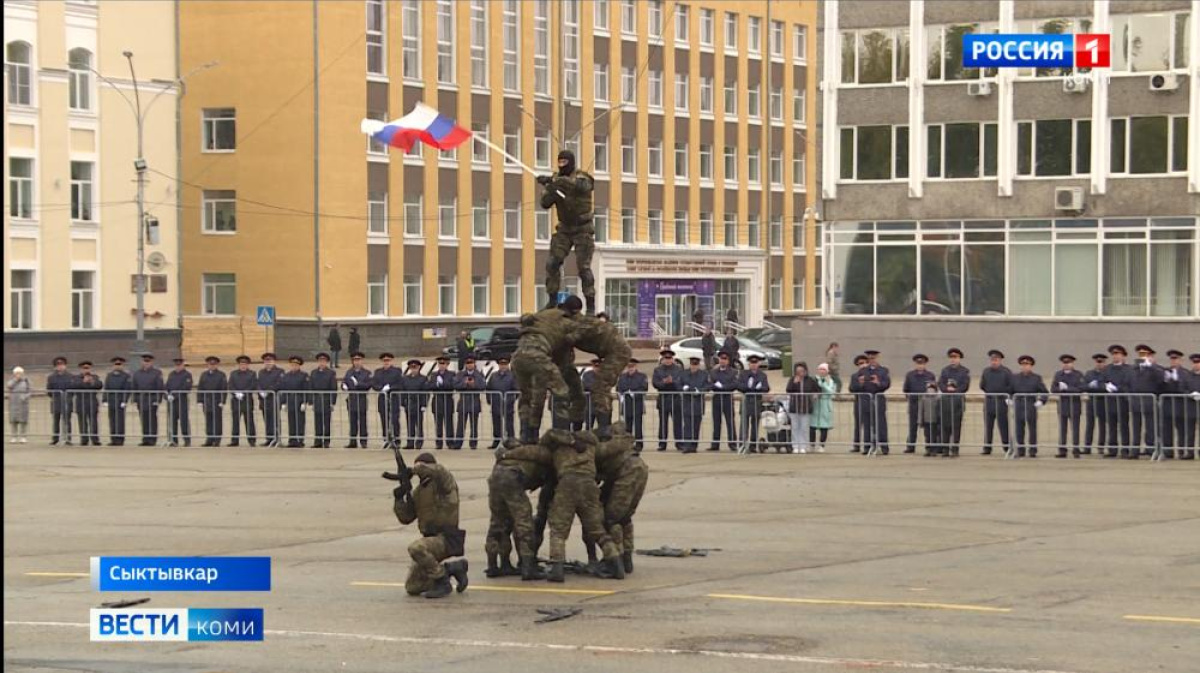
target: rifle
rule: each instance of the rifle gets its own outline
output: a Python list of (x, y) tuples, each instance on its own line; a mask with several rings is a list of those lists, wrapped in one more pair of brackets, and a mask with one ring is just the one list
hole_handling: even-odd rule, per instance
[(397, 473), (383, 472), (381, 476), (386, 479), (400, 482), (399, 486), (404, 493), (409, 493), (412, 489), (411, 483), (413, 474), (406, 464), (398, 447), (392, 446), (397, 466)]

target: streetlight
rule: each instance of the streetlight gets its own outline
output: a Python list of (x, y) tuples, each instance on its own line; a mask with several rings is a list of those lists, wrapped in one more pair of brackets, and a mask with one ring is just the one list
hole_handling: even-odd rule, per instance
[(140, 101), (140, 92), (133, 62), (133, 52), (126, 50), (121, 53), (128, 60), (134, 94), (133, 101), (111, 80), (89, 66), (90, 71), (120, 94), (129, 106), (134, 115), (137, 127), (137, 151), (134, 166), (137, 177), (137, 214), (138, 230), (136, 300), (137, 304), (136, 321), (136, 337), (132, 352), (136, 357), (150, 352), (145, 337), (145, 312), (144, 308), (146, 287), (145, 270), (145, 243), (147, 224), (145, 212), (145, 199), (144, 195), (145, 175), (148, 165), (144, 157), (144, 122), (150, 110), (160, 97), (177, 86), (182, 89), (185, 80), (196, 73), (216, 66), (218, 62), (209, 62), (195, 68), (183, 76), (171, 82), (152, 97), (143, 110)]

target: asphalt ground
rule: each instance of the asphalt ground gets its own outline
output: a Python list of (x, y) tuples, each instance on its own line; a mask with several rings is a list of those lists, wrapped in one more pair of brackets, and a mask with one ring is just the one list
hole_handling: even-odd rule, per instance
[[(4, 667), (5, 671), (202, 672), (233, 671), (630, 671), (703, 673), (721, 671), (918, 671), (1104, 673), (1195, 672), (1200, 658), (1200, 473), (1193, 464), (1113, 461), (1010, 461), (973, 455), (950, 461), (891, 454), (887, 457), (647, 453), (652, 478), (637, 517), (637, 547), (717, 547), (705, 558), (636, 558), (636, 572), (623, 582), (570, 576), (564, 585), (484, 578), (482, 549), (487, 520), (485, 479), (493, 460), (488, 450), (437, 453), (459, 478), (472, 582), (468, 592), (437, 601), (407, 597), (402, 588), (415, 529), (399, 526), (391, 512), (391, 487), (378, 473), (395, 465), (384, 451), (254, 449), (68, 448), (29, 444), (4, 449)], [(95, 593), (87, 577), (89, 557), (99, 555), (271, 555), (274, 587), (270, 593), (153, 594), (148, 607), (263, 607), (267, 635), (262, 643), (89, 643), (88, 609), (129, 594)], [(579, 616), (549, 624), (534, 624), (537, 607), (582, 606)], [(582, 556), (582, 544), (573, 539), (568, 554)]]

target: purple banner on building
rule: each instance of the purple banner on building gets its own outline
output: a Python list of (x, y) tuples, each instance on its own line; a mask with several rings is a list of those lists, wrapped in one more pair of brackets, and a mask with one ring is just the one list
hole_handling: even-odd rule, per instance
[(653, 336), (653, 325), (659, 313), (658, 299), (663, 298), (663, 307), (664, 327), (675, 333), (684, 333), (683, 325), (692, 319), (692, 314), (698, 307), (707, 316), (712, 314), (715, 289), (715, 280), (668, 279), (670, 280), (638, 280), (638, 337), (649, 338)]

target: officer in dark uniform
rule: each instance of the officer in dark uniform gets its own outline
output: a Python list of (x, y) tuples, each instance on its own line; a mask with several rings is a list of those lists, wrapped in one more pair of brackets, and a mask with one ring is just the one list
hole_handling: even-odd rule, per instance
[(412, 359), (406, 362), (406, 370), (400, 381), (400, 388), (402, 392), (400, 398), (400, 404), (405, 413), (406, 419), (406, 434), (405, 449), (423, 449), (424, 433), (424, 412), (428, 404), (428, 395), (425, 391), (427, 386), (426, 378), (421, 372), (422, 362), (416, 359)]
[(1167, 352), (1169, 364), (1164, 373), (1163, 393), (1168, 396), (1162, 399), (1162, 422), (1160, 432), (1160, 440), (1164, 450), (1164, 458), (1171, 459), (1175, 457), (1174, 446), (1186, 447), (1186, 432), (1185, 428), (1186, 408), (1185, 399), (1181, 396), (1186, 393), (1186, 380), (1189, 372), (1183, 365), (1183, 353), (1175, 348)]
[(488, 392), (487, 398), (491, 414), (493, 442), (490, 448), (494, 450), (499, 446), (502, 440), (514, 437), (514, 417), (516, 402), (516, 392), (517, 388), (515, 378), (509, 366), (509, 358), (500, 356), (497, 360), (497, 368), (487, 377), (485, 387)]
[(1007, 450), (1010, 445), (1009, 430), (1008, 408), (1012, 403), (1009, 397), (1013, 392), (1011, 370), (1003, 365), (1004, 354), (1000, 350), (993, 349), (988, 352), (990, 363), (981, 375), (980, 388), (985, 394), (985, 423), (984, 444), (982, 455), (992, 454), (993, 432), (998, 425), (1002, 446)]
[(132, 376), (123, 368), (126, 362), (125, 358), (118, 356), (111, 359), (112, 368), (106, 377), (104, 383), (105, 392), (103, 399), (108, 408), (108, 421), (110, 432), (110, 439), (109, 446), (123, 446), (125, 441), (126, 409), (132, 388)]
[[(855, 378), (851, 376), (851, 388), (849, 391), (853, 397), (852, 401), (853, 423), (853, 436), (851, 453), (857, 453), (864, 452), (864, 448), (862, 440), (862, 432), (861, 411), (864, 406), (869, 411), (869, 402), (864, 401), (860, 408), (860, 397), (861, 393), (854, 391), (854, 386)], [(853, 363), (856, 372), (867, 364), (867, 356), (860, 354), (853, 359)]]
[(193, 387), (193, 378), (191, 372), (186, 369), (184, 358), (176, 358), (172, 361), (176, 367), (168, 374), (165, 385), (169, 419), (169, 446), (175, 447), (179, 445), (177, 440), (180, 434), (183, 438), (184, 446), (190, 447), (190, 410), (189, 403), (190, 393)]
[[(951, 456), (956, 457), (960, 448), (963, 417), (965, 409), (965, 395), (969, 390), (971, 381), (969, 369), (960, 363), (964, 355), (960, 348), (952, 347), (946, 352), (950, 363), (942, 369), (938, 379), (938, 387), (944, 396), (940, 408), (948, 411), (939, 417), (941, 432), (943, 436), (942, 445), (949, 448)], [(954, 395), (952, 399), (946, 399), (945, 395)]]
[(453, 391), (456, 381), (455, 374), (448, 370), (449, 359), (443, 356), (436, 358), (436, 369), (427, 377), (426, 388), (431, 394), (431, 402), (435, 423), (435, 446), (438, 450), (443, 448), (443, 443), (453, 449), (455, 440), (454, 407)]
[(581, 427), (573, 428), (573, 430), (592, 429), (595, 418), (595, 407), (592, 400), (592, 391), (597, 379), (597, 374), (602, 361), (600, 358), (593, 358), (590, 362), (590, 368), (582, 373), (581, 378), (581, 383), (584, 393), (586, 401), (585, 414), (585, 425)]
[(1185, 393), (1189, 396), (1185, 403), (1185, 426), (1187, 451), (1181, 451), (1180, 459), (1191, 460), (1195, 458), (1200, 439), (1200, 353), (1193, 353), (1188, 356), (1192, 367), (1185, 380)]
[(707, 372), (701, 368), (702, 359), (698, 357), (690, 357), (689, 362), (690, 368), (680, 376), (681, 404), (682, 420), (685, 442), (682, 451), (686, 453), (696, 453), (698, 447), (699, 433), (704, 411), (705, 393), (709, 388), (709, 378)]
[(460, 449), (468, 437), (467, 430), (469, 425), (469, 446), (471, 450), (476, 450), (478, 445), (478, 422), (482, 409), (482, 393), (485, 389), (485, 378), (482, 372), (476, 368), (476, 362), (474, 356), (468, 356), (465, 360), (465, 368), (457, 374), (455, 385), (455, 390), (459, 391), (459, 398), (457, 408), (459, 414), (455, 440), (450, 449)]
[(743, 421), (748, 452), (765, 452), (766, 448), (765, 442), (766, 438), (760, 444), (759, 425), (764, 403), (764, 395), (770, 392), (770, 388), (766, 373), (759, 369), (762, 358), (757, 355), (752, 355), (747, 358), (750, 367), (744, 371), (739, 384), (739, 389), (744, 393), (743, 402)]
[[(918, 353), (912, 357), (915, 367), (906, 374), (902, 391), (907, 398), (908, 414), (908, 433), (905, 454), (915, 453), (918, 430), (920, 426), (920, 401), (923, 395), (927, 394), (931, 383), (936, 385), (937, 377), (927, 369), (928, 356)], [(938, 442), (926, 432), (926, 444), (927, 454), (931, 442)]]
[(683, 368), (674, 360), (675, 352), (669, 349), (660, 350), (660, 363), (652, 373), (652, 384), (659, 393), (658, 401), (659, 421), (658, 437), (659, 441), (658, 451), (665, 451), (667, 446), (668, 424), (677, 445), (678, 450), (682, 450), (678, 445), (682, 440), (681, 401), (679, 394), (680, 384), (679, 380), (683, 373)]
[(744, 369), (740, 357), (740, 350), (741, 344), (734, 331), (730, 329), (722, 344), (721, 350), (729, 354), (730, 362), (732, 366), (740, 370)]
[(1131, 450), (1135, 459), (1139, 454), (1144, 428), (1145, 453), (1152, 453), (1157, 445), (1156, 432), (1156, 408), (1159, 396), (1164, 392), (1166, 370), (1155, 362), (1155, 351), (1148, 345), (1140, 344), (1135, 349), (1139, 357), (1137, 365), (1133, 370), (1130, 403), (1132, 421)]
[(1053, 393), (1058, 395), (1059, 445), (1056, 458), (1067, 458), (1068, 426), (1070, 430), (1072, 457), (1079, 458), (1081, 454), (1080, 443), (1080, 420), (1082, 408), (1082, 394), (1087, 389), (1083, 374), (1074, 368), (1075, 356), (1068, 354), (1062, 354), (1059, 359), (1063, 366), (1055, 375), (1051, 387)]
[(649, 385), (647, 376), (638, 370), (639, 361), (631, 357), (626, 368), (619, 376), (616, 386), (616, 390), (621, 406), (621, 417), (634, 440), (634, 452), (641, 452), (643, 444), (643, 421), (645, 409), (645, 396), (648, 391)]
[(161, 403), (163, 398), (164, 384), (162, 371), (154, 366), (154, 355), (144, 354), (142, 358), (142, 367), (132, 374), (135, 397), (138, 407), (142, 433), (142, 440), (138, 446), (153, 446), (157, 443), (158, 423), (158, 407)]
[(314, 440), (312, 448), (330, 448), (332, 413), (336, 405), (337, 387), (337, 372), (330, 368), (330, 355), (323, 352), (316, 355), (318, 367), (308, 374), (311, 393), (311, 402), (314, 414)]
[(302, 370), (303, 359), (294, 355), (289, 358), (289, 370), (282, 375), (277, 389), (279, 393), (281, 406), (286, 406), (288, 417), (288, 437), (287, 448), (303, 448), (306, 422), (305, 406), (311, 404), (310, 386), (309, 375)]
[(549, 300), (548, 309), (558, 305), (557, 298), (561, 283), (561, 269), (572, 248), (575, 252), (577, 266), (588, 315), (595, 314), (595, 282), (591, 267), (595, 244), (595, 230), (593, 222), (593, 201), (594, 179), (588, 173), (576, 169), (576, 158), (572, 151), (564, 149), (558, 155), (558, 173), (552, 176), (539, 176), (536, 181), (546, 189), (541, 199), (541, 207), (545, 209), (556, 207), (558, 224), (550, 243), (549, 255), (546, 266), (547, 275), (545, 285)]
[(234, 447), (239, 446), (240, 429), (244, 426), (249, 446), (254, 447), (256, 443), (256, 424), (254, 412), (254, 400), (258, 385), (257, 376), (249, 367), (251, 360), (248, 355), (240, 355), (236, 358), (237, 369), (229, 374), (228, 379), (231, 407), (231, 443), (227, 446)]
[(279, 414), (282, 405), (282, 401), (278, 394), (280, 382), (284, 372), (276, 366), (276, 355), (271, 352), (262, 354), (263, 369), (259, 371), (257, 381), (257, 389), (263, 414), (264, 422), (265, 447), (278, 447), (281, 433)]
[(364, 354), (355, 350), (351, 354), (351, 367), (342, 378), (341, 389), (348, 392), (346, 399), (350, 427), (348, 445), (344, 448), (367, 448), (368, 436), (368, 415), (369, 401), (367, 392), (373, 389), (372, 372), (363, 366)]
[(1108, 357), (1106, 353), (1097, 353), (1092, 356), (1095, 367), (1084, 374), (1085, 389), (1088, 394), (1087, 399), (1084, 443), (1083, 454), (1088, 455), (1092, 454), (1093, 440), (1097, 440), (1095, 444), (1098, 454), (1104, 454), (1107, 443), (1107, 403), (1105, 396), (1104, 380)]
[(1015, 408), (1016, 436), (1016, 458), (1026, 457), (1028, 448), (1028, 457), (1036, 459), (1038, 448), (1038, 421), (1037, 414), (1039, 409), (1044, 406), (1048, 398), (1048, 392), (1041, 376), (1032, 371), (1036, 361), (1031, 355), (1021, 355), (1018, 360), (1021, 370), (1012, 377), (1013, 404)]
[(221, 361), (217, 356), (208, 356), (205, 361), (208, 368), (201, 375), (197, 386), (198, 396), (204, 415), (206, 440), (203, 446), (208, 447), (217, 447), (223, 434), (223, 407), (227, 399), (228, 380), (225, 374), (218, 367)]
[(77, 378), (73, 404), (77, 416), (81, 445), (86, 446), (90, 443), (95, 446), (100, 446), (100, 441), (98, 423), (100, 402), (98, 393), (103, 387), (100, 377), (92, 373), (92, 363), (86, 360), (79, 363), (80, 373)]
[(737, 370), (730, 365), (730, 353), (722, 350), (717, 353), (718, 365), (709, 372), (709, 389), (713, 392), (712, 399), (713, 422), (712, 441), (709, 451), (718, 451), (722, 432), (722, 424), (724, 424), (728, 440), (728, 446), (731, 451), (736, 451), (737, 437), (734, 409), (734, 396), (739, 387), (739, 375)]
[(48, 376), (46, 387), (51, 400), (51, 407), (53, 422), (53, 434), (50, 444), (55, 445), (59, 443), (60, 429), (64, 441), (64, 445), (71, 446), (71, 415), (72, 395), (76, 382), (76, 377), (67, 371), (67, 361), (66, 357), (58, 356), (53, 361), (55, 371)]
[[(400, 370), (393, 365), (394, 355), (388, 351), (380, 354), (382, 366), (375, 371), (370, 380), (373, 389), (380, 393), (377, 399), (377, 409), (381, 425), (381, 432), (384, 438), (384, 449), (399, 447), (398, 439), (400, 435), (400, 423), (399, 414), (401, 397), (399, 393), (403, 375)], [(392, 391), (396, 391), (397, 395), (392, 395)]]
[(862, 430), (863, 454), (870, 455), (870, 449), (877, 446), (882, 455), (889, 455), (886, 399), (883, 395), (891, 386), (889, 369), (878, 364), (879, 350), (868, 350), (864, 352), (867, 358), (866, 365), (857, 371), (851, 382), (850, 391), (860, 395), (856, 398)]
[(1106, 392), (1108, 449), (1107, 458), (1115, 458), (1119, 455), (1124, 458), (1137, 459), (1137, 453), (1131, 450), (1130, 425), (1129, 426), (1130, 402), (1129, 395), (1132, 391), (1133, 379), (1133, 368), (1126, 363), (1127, 351), (1122, 345), (1114, 344), (1109, 347), (1108, 351), (1113, 361), (1104, 371), (1103, 385)]

